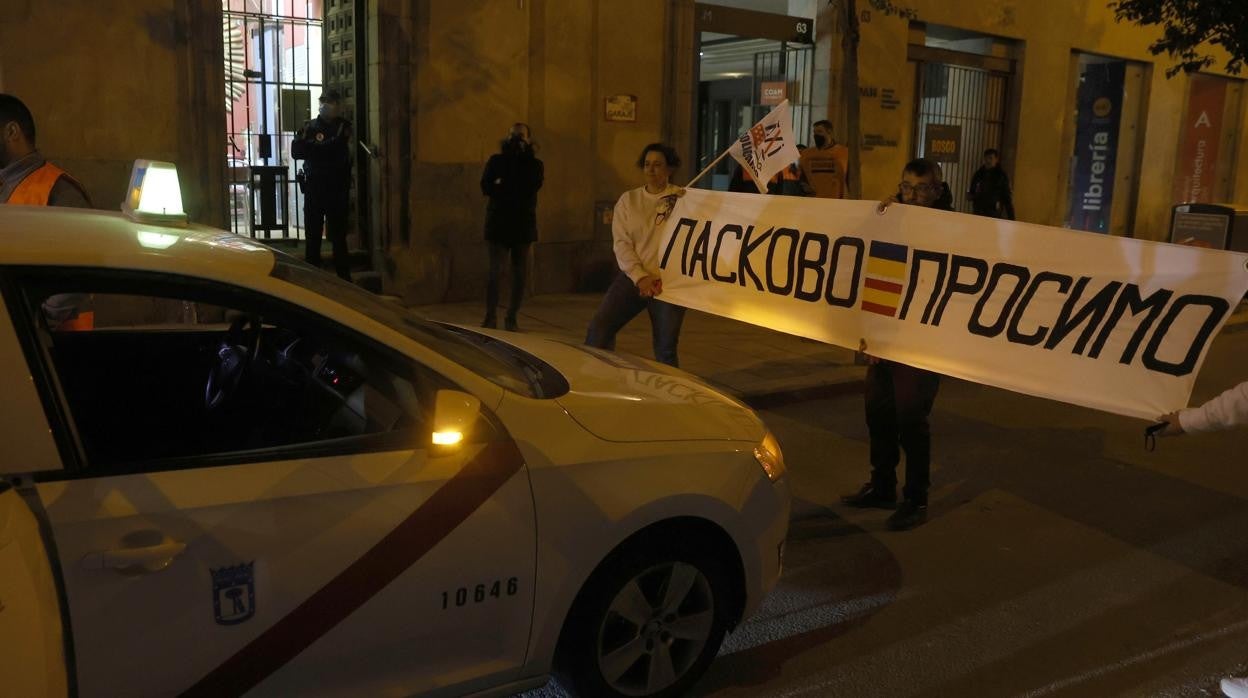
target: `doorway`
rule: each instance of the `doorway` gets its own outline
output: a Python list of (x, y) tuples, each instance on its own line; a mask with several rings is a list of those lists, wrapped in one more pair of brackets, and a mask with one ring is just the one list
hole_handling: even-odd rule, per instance
[(233, 233), (266, 240), (297, 240), (303, 238), (302, 196), (296, 181), (296, 166), (289, 149), (295, 134), (312, 115), (312, 105), (323, 89), (323, 0), (222, 0), (225, 68), (226, 129), (225, 140), (226, 155), (227, 219)]
[[(814, 18), (786, 15), (790, 3), (740, 2), (725, 0), (723, 5), (697, 4), (695, 9), (697, 92), (691, 173), (699, 172), (721, 154), (747, 129), (768, 113), (772, 107), (787, 99), (792, 111), (794, 132), (799, 142), (808, 137), (812, 121), (811, 111), (814, 62)], [(727, 190), (736, 162), (726, 157), (695, 185), (701, 188)], [(760, 6), (779, 11), (763, 12), (746, 8)]]
[(945, 181), (950, 188), (956, 211), (971, 212), (971, 205), (966, 194), (985, 150), (994, 149), (1002, 154), (1002, 167), (1012, 172), (1012, 136), (1015, 62), (1007, 57), (1014, 49), (1012, 42), (951, 27), (923, 24), (924, 46), (910, 45), (908, 54), (914, 69), (916, 88), (912, 157), (926, 157), (940, 163)]

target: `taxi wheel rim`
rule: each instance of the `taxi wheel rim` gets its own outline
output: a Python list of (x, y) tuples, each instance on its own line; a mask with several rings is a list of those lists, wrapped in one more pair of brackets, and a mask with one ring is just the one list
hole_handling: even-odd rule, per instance
[(641, 696), (655, 694), (671, 686), (686, 674), (701, 655), (713, 631), (715, 610), (713, 593), (707, 577), (695, 566), (682, 562), (668, 562), (648, 568), (628, 581), (619, 591), (608, 607), (597, 634), (598, 665), (604, 680), (614, 690), (624, 695)]

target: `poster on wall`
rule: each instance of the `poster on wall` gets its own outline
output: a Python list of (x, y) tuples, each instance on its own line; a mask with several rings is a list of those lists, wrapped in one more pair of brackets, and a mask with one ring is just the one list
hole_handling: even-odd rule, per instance
[(1107, 61), (1087, 64), (1081, 76), (1077, 96), (1077, 116), (1069, 211), (1066, 227), (1087, 231), (1104, 233), (1109, 229), (1126, 66), (1126, 61)]
[(787, 83), (783, 81), (763, 81), (760, 87), (760, 105), (773, 106), (778, 105), (787, 98)]
[(623, 122), (635, 122), (637, 110), (637, 96), (628, 94), (618, 94), (605, 97), (605, 117), (606, 121)]
[(943, 163), (958, 163), (962, 138), (962, 125), (938, 124), (929, 123), (924, 128), (924, 154), (927, 158)]
[(1223, 79), (1194, 74), (1191, 79), (1186, 119), (1180, 137), (1180, 152), (1176, 163), (1173, 194), (1175, 203), (1213, 203), (1217, 164), (1222, 133), (1222, 119), (1225, 106), (1227, 82)]

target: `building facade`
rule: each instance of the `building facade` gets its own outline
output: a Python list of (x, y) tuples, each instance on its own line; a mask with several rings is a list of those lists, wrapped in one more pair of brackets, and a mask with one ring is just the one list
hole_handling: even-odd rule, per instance
[[(194, 220), (236, 229), (264, 207), (246, 172), (267, 165), (287, 193), (292, 223), (282, 235), (298, 245), (298, 195), (284, 150), (291, 126), (312, 113), (320, 90), (329, 85), (345, 93), (357, 128), (355, 247), (366, 250), (387, 291), (416, 304), (480, 297), (485, 284), (484, 200), (478, 184), (483, 166), (513, 122), (528, 122), (545, 165), (531, 293), (601, 289), (613, 274), (609, 210), (620, 193), (641, 183), (635, 161), (645, 143), (669, 141), (686, 160), (675, 178), (683, 184), (777, 99), (791, 99), (800, 141), (807, 141), (811, 122), (828, 117), (840, 141), (857, 141), (852, 190), (865, 199), (892, 194), (904, 163), (918, 154), (941, 158), (960, 210), (968, 210), (964, 189), (986, 146), (1002, 151), (1020, 220), (1155, 240), (1167, 239), (1171, 206), (1187, 200), (1248, 202), (1243, 82), (1215, 67), (1207, 73), (1166, 77), (1169, 61), (1146, 50), (1159, 31), (1116, 22), (1105, 2), (1011, 0), (953, 3), (937, 0), (856, 0), (857, 67), (844, 39), (849, 27), (842, 3), (811, 0), (508, 0), (137, 0), (123, 4), (13, 0), (0, 19), (0, 89), (23, 97), (36, 113), (43, 151), (82, 178), (103, 209), (120, 202), (131, 160), (142, 157), (174, 160), (182, 173), (187, 206)], [(240, 114), (239, 100), (275, 105), (280, 116)], [(697, 185), (724, 188), (730, 167), (721, 164)], [(290, 69), (248, 62), (289, 55)], [(271, 29), (273, 52), (258, 48)]]

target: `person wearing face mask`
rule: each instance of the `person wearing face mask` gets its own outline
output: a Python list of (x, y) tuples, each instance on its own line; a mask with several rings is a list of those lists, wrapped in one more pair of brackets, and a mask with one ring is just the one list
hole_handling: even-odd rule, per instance
[(518, 331), (517, 315), (524, 295), (528, 250), (537, 237), (536, 214), (537, 194), (543, 184), (544, 170), (542, 161), (535, 157), (530, 128), (526, 123), (514, 123), (499, 152), (489, 158), (480, 182), (482, 193), (488, 197), (485, 225), (485, 238), (489, 247), (489, 270), (485, 316), (482, 327), (497, 328), (496, 310), (500, 299), (500, 287), (506, 261), (510, 257), (511, 292), (505, 323), (505, 330)]
[(837, 143), (832, 137), (832, 123), (826, 119), (815, 122), (813, 129), (814, 146), (801, 151), (799, 163), (805, 178), (816, 197), (823, 198), (845, 198), (848, 191), (848, 149), (843, 145)]
[(0, 93), (0, 203), (18, 205), (57, 206), (89, 208), (93, 205), (83, 185), (63, 170), (47, 161), (36, 147), (36, 131), (32, 114), (23, 102), (14, 96)]
[(685, 190), (669, 182), (680, 161), (675, 149), (662, 143), (652, 143), (644, 147), (636, 164), (643, 174), (644, 185), (625, 192), (615, 204), (612, 221), (613, 248), (620, 270), (590, 322), (585, 343), (591, 347), (614, 350), (617, 332), (644, 310), (648, 312), (651, 321), (654, 356), (657, 361), (678, 367), (677, 344), (686, 308), (659, 300), (663, 291), (659, 265), (659, 250), (662, 225)]
[(320, 109), (317, 117), (305, 123), (293, 140), (291, 150), (292, 158), (305, 160), (304, 206), (306, 233), (306, 261), (315, 267), (320, 267), (322, 234), (325, 227), (332, 246), (334, 267), (339, 278), (350, 281), (350, 263), (346, 240), (351, 180), (352, 127), (349, 121), (341, 117), (341, 95), (333, 89), (324, 92), (319, 99)]
[[(871, 479), (858, 492), (842, 496), (842, 502), (850, 507), (896, 509), (886, 522), (890, 530), (906, 530), (922, 524), (926, 519), (930, 478), (930, 457), (931, 439), (928, 421), (939, 387), (939, 375), (919, 368), (866, 355), (868, 369), (865, 384), (865, 413), (870, 442)], [(897, 203), (952, 211), (951, 197), (938, 164), (926, 159), (915, 159), (905, 166), (897, 194), (880, 202), (878, 209), (880, 213)], [(902, 504), (897, 506), (896, 471), (903, 450), (906, 461)], [(869, 350), (863, 340), (859, 348), (864, 354)]]

